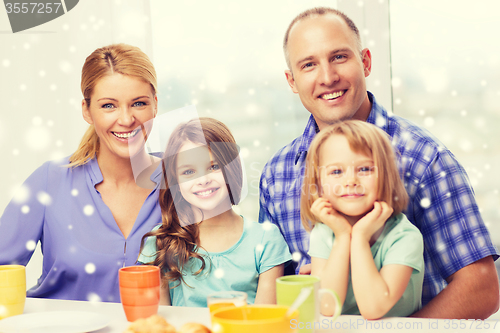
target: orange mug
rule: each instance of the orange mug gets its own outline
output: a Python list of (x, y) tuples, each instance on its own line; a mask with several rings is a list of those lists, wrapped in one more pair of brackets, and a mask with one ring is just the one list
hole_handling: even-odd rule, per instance
[(146, 318), (157, 313), (159, 304), (160, 294), (160, 272), (159, 267), (155, 266), (144, 265), (142, 266), (130, 266), (119, 269), (119, 286), (121, 301), (128, 321), (134, 321), (140, 318)]

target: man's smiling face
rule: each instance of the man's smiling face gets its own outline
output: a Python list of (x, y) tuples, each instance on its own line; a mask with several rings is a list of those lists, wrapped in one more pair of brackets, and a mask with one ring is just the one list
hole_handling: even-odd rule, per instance
[(365, 78), (370, 74), (371, 66), (371, 55), (368, 49), (363, 50), (361, 56), (355, 34), (340, 17), (334, 14), (327, 14), (323, 15), (316, 15), (299, 21), (291, 28), (288, 40), (288, 52), (291, 69), (286, 71), (287, 80), (294, 93), (298, 94), (305, 108), (312, 113), (320, 129), (340, 120), (355, 119), (366, 120), (371, 110), (371, 104), (367, 96)]

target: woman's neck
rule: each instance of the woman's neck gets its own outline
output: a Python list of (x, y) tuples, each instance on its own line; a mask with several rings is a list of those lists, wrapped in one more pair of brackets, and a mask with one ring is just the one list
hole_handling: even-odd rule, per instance
[(150, 163), (148, 155), (145, 151), (143, 151), (133, 157), (129, 158), (121, 158), (115, 155), (105, 154), (98, 154), (97, 161), (104, 180), (118, 184), (130, 183), (131, 182), (137, 182), (134, 173), (138, 175), (143, 170), (137, 170), (137, 168)]

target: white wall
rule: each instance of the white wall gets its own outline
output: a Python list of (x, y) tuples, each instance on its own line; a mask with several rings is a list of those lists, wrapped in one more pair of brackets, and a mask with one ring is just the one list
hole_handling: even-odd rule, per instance
[[(113, 43), (124, 42), (138, 46), (152, 58), (159, 76), (159, 113), (164, 113), (193, 103), (201, 116), (211, 116), (222, 120), (232, 129), (241, 148), (246, 166), (249, 191), (247, 197), (239, 206), (240, 213), (255, 220), (258, 213), (258, 181), (263, 165), (276, 150), (302, 133), (309, 114), (302, 106), (298, 97), (290, 91), (283, 72), (286, 66), (282, 52), (282, 39), (288, 24), (299, 12), (314, 6), (328, 6), (337, 7), (353, 17), (362, 32), (363, 43), (372, 49), (374, 62), (373, 71), (368, 80), (368, 86), (386, 106), (391, 105), (388, 33), (388, 1), (365, 1), (361, 7), (360, 2), (348, 0), (280, 1), (257, 0), (247, 3), (226, 0), (214, 2), (201, 1), (129, 0), (87, 0), (79, 2), (75, 8), (60, 18), (22, 33), (12, 34), (5, 13), (0, 10), (0, 77), (0, 99), (4, 103), (0, 119), (0, 153), (4, 158), (0, 171), (3, 188), (0, 192), (0, 210), (4, 208), (12, 196), (13, 190), (36, 168), (46, 160), (68, 155), (74, 151), (87, 125), (81, 117), (80, 70), (86, 56), (98, 47)], [(41, 254), (37, 252), (28, 266), (28, 286), (34, 285), (41, 271)]]

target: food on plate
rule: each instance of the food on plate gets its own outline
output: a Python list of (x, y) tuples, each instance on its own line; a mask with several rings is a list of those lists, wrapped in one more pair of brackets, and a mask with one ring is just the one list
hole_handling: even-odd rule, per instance
[(133, 322), (124, 333), (176, 333), (175, 327), (170, 324), (162, 317), (158, 315), (153, 315), (145, 319), (141, 318)]
[(170, 324), (162, 317), (158, 315), (153, 315), (145, 319), (139, 319), (133, 322), (127, 329), (124, 333), (211, 333), (210, 329), (203, 325), (198, 323), (185, 323), (178, 332), (174, 326)]
[(201, 324), (197, 323), (185, 323), (178, 332), (179, 333), (211, 333), (211, 330), (209, 329), (205, 326)]

